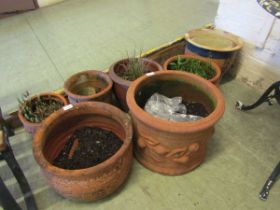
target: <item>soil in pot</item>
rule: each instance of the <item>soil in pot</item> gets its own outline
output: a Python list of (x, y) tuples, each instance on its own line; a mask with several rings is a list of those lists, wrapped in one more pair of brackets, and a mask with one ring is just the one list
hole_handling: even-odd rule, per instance
[(204, 117), (208, 116), (209, 114), (204, 105), (200, 103), (194, 102), (189, 102), (186, 101), (182, 103), (186, 106), (187, 110), (187, 113), (185, 114), (190, 115), (194, 115)]
[(216, 76), (216, 72), (210, 63), (205, 62), (198, 59), (192, 58), (183, 58), (179, 56), (178, 57), (175, 61), (174, 61), (168, 64), (168, 69), (171, 70), (175, 70), (184, 71), (195, 74), (209, 80)]
[(80, 169), (91, 167), (96, 165), (106, 160), (112, 156), (116, 153), (123, 143), (115, 134), (110, 131), (105, 130), (97, 127), (81, 127), (74, 131), (72, 135), (68, 139), (62, 150), (52, 163), (58, 167), (71, 170)]
[(22, 114), (26, 120), (32, 123), (39, 123), (49, 116), (49, 115), (58, 110), (65, 105), (64, 104), (64, 103), (55, 98), (51, 96), (38, 96), (38, 97), (31, 99), (25, 99), (22, 101), (20, 101), (20, 107)]

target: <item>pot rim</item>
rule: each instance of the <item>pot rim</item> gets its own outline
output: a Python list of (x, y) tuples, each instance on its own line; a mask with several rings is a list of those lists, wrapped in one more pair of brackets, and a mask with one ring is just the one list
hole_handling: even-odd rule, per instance
[[(45, 170), (49, 173), (59, 176), (67, 178), (77, 178), (82, 176), (86, 176), (91, 174), (96, 173), (104, 169), (113, 164), (120, 159), (129, 148), (132, 142), (132, 138), (133, 134), (130, 116), (117, 108), (109, 104), (101, 102), (82, 102), (75, 105), (71, 108), (66, 110), (62, 109), (56, 112), (44, 121), (41, 126), (37, 131), (34, 136), (32, 145), (34, 157), (37, 162), (41, 168)], [(92, 107), (92, 113), (100, 114), (104, 116), (111, 117), (119, 123), (123, 128), (125, 132), (125, 137), (126, 138), (122, 139), (123, 143), (121, 147), (117, 151), (115, 154), (106, 160), (94, 166), (82, 169), (69, 170), (57, 167), (50, 163), (45, 157), (43, 153), (44, 146), (45, 140), (44, 134), (49, 125), (59, 118), (63, 115), (72, 111), (77, 110), (83, 107), (88, 107), (88, 106)], [(114, 115), (112, 115), (106, 110), (113, 109), (114, 111)], [(120, 121), (116, 120), (120, 118)], [(99, 113), (97, 112), (99, 109)]]
[[(32, 96), (31, 99), (32, 100), (39, 96), (42, 97), (47, 96), (51, 96), (55, 98), (57, 98), (61, 101), (62, 101), (64, 106), (68, 104), (68, 101), (61, 95), (56, 93), (50, 92), (44, 92), (46, 93), (42, 93)], [(26, 119), (25, 118), (22, 113), (21, 108), (19, 108), (18, 111), (18, 117), (22, 123), (27, 125), (30, 126), (37, 126), (37, 127), (41, 125), (41, 124), (45, 119), (41, 122), (37, 123), (33, 123), (29, 121)]]
[[(172, 70), (168, 69), (168, 66), (170, 63), (178, 58), (178, 56), (185, 58), (192, 58), (205, 62), (209, 63), (209, 60), (206, 58), (201, 58), (195, 55), (188, 53), (185, 54), (173, 56), (168, 59), (164, 62), (163, 66), (165, 70), (173, 71), (175, 70)], [(213, 83), (215, 83), (220, 79), (221, 75), (221, 69), (213, 60), (210, 64), (214, 69), (216, 73), (216, 74), (213, 78), (209, 79), (205, 79)]]
[[(67, 79), (64, 84), (64, 90), (67, 95), (73, 98), (84, 99), (93, 99), (98, 97), (108, 92), (112, 89), (113, 83), (110, 77), (105, 73), (101, 71), (97, 70), (86, 70), (84, 71), (79, 72), (75, 74), (74, 74)], [(98, 93), (84, 96), (85, 95), (80, 95), (73, 93), (70, 89), (70, 88), (73, 84), (73, 83), (78, 76), (82, 75), (85, 74), (89, 74), (97, 76), (100, 76), (106, 83), (106, 87)]]
[[(159, 72), (155, 72), (152, 74), (143, 76), (134, 81), (129, 88), (127, 94), (127, 103), (130, 110), (130, 113), (143, 123), (162, 131), (169, 131), (171, 127), (173, 132), (183, 133), (190, 132), (196, 132), (212, 127), (222, 116), (224, 112), (225, 108), (225, 104), (223, 95), (220, 91), (215, 85), (208, 81), (196, 75), (189, 73), (178, 71), (163, 71)], [(211, 96), (213, 96), (217, 101), (215, 109), (206, 117), (200, 120), (195, 121), (191, 122), (178, 122), (168, 121), (163, 119), (157, 118), (146, 112), (141, 107), (140, 108), (135, 100), (135, 94), (139, 87), (144, 81), (149, 80), (153, 77), (160, 77), (163, 75), (174, 75), (180, 78), (185, 78), (185, 80), (192, 84), (196, 84), (205, 86), (204, 91), (207, 95), (207, 92), (212, 92)], [(137, 113), (137, 116), (134, 114)]]
[[(211, 50), (221, 52), (233, 52), (239, 50), (243, 47), (244, 43), (241, 38), (229, 32), (218, 29), (198, 28), (200, 29), (196, 29), (192, 30), (185, 34), (185, 40), (194, 45), (203, 49)], [(235, 46), (231, 47), (222, 48), (216, 47), (211, 47), (204, 44), (200, 44), (194, 41), (192, 38), (198, 35), (204, 34), (205, 33), (206, 33), (222, 37), (227, 39), (235, 43)]]
[[(111, 65), (109, 71), (109, 75), (114, 82), (120, 84), (124, 86), (129, 87), (130, 85), (133, 81), (126, 80), (116, 74), (115, 70), (115, 66), (122, 62), (126, 61), (130, 58), (125, 58), (116, 62)], [(162, 66), (156, 62), (150, 59), (146, 58), (139, 58), (141, 59), (148, 63), (150, 63), (158, 68), (158, 72), (159, 71), (163, 70)]]

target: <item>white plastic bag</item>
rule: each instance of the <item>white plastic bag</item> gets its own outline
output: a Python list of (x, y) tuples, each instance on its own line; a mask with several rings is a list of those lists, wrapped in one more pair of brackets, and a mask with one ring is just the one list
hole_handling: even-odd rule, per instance
[(197, 120), (202, 119), (202, 117), (194, 115), (187, 115), (187, 110), (186, 106), (182, 103), (182, 97), (179, 97), (169, 98), (165, 96), (158, 93), (154, 93), (148, 100), (145, 105), (144, 110), (149, 113), (156, 117), (164, 119), (171, 121), (183, 122), (186, 121), (193, 121)]

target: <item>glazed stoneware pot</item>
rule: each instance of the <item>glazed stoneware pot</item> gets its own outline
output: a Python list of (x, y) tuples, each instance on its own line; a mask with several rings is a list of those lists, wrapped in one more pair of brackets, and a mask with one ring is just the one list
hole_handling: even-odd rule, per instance
[[(127, 177), (131, 168), (133, 158), (132, 155), (132, 127), (130, 118), (128, 115), (112, 105), (100, 102), (83, 102), (76, 105), (68, 105), (44, 121), (42, 125), (37, 131), (33, 141), (33, 152), (35, 159), (39, 165), (49, 185), (58, 193), (64, 197), (75, 200), (88, 201), (94, 201), (106, 197), (115, 191), (123, 184)], [(73, 170), (68, 170), (56, 167), (52, 163), (64, 146), (69, 136), (77, 129), (84, 126), (97, 127), (111, 131), (119, 137), (124, 142), (119, 149), (113, 156), (101, 163), (95, 166), (83, 169)]]
[[(187, 54), (182, 55), (178, 55), (171, 57), (164, 62), (163, 67), (165, 70), (169, 70), (168, 67), (169, 64), (174, 61), (177, 60), (178, 56), (180, 56), (180, 58), (190, 58), (197, 59), (201, 61), (209, 63), (209, 59), (207, 58), (202, 58), (192, 54), (187, 53)], [(214, 77), (208, 80), (211, 82), (217, 86), (218, 86), (220, 81), (221, 75), (221, 70), (219, 66), (214, 62), (211, 62), (211, 66), (212, 66), (216, 73)]]
[[(33, 123), (29, 121), (26, 119), (25, 118), (22, 113), (21, 108), (18, 111), (18, 117), (22, 123), (26, 131), (32, 134), (34, 134), (36, 131), (41, 125), (41, 123)], [(51, 96), (54, 100), (60, 101), (64, 104), (62, 105), (67, 105), (68, 103), (67, 101), (62, 95), (54, 93), (42, 93), (37, 96), (33, 96), (31, 99), (31, 101), (37, 100), (38, 96), (44, 98), (42, 97), (47, 97)]]
[[(126, 101), (126, 96), (129, 85), (130, 87), (131, 82), (120, 77), (116, 72), (117, 72), (124, 67), (121, 66), (126, 65), (127, 65), (128, 61), (128, 59), (124, 59), (115, 63), (110, 67), (109, 74), (110, 78), (113, 80), (114, 84), (114, 91), (118, 100), (119, 100), (121, 106), (124, 111), (128, 111), (128, 109)], [(162, 70), (162, 69), (161, 65), (154, 61), (144, 58), (142, 58), (146, 67), (145, 71), (148, 73), (149, 72), (153, 72)]]
[[(161, 71), (153, 74), (145, 75), (139, 78), (132, 83), (128, 90), (127, 97), (127, 101), (133, 121), (136, 139), (135, 152), (135, 156), (140, 163), (149, 169), (156, 172), (168, 175), (176, 175), (183, 174), (194, 169), (202, 163), (205, 158), (207, 150), (207, 143), (210, 137), (213, 135), (215, 123), (222, 117), (225, 108), (224, 99), (220, 91), (216, 86), (204, 79), (193, 74), (177, 71)], [(143, 107), (150, 96), (156, 92), (162, 94), (168, 97), (182, 96), (183, 100), (194, 101), (203, 105), (210, 114), (206, 117), (196, 121), (190, 122), (177, 122), (164, 120), (156, 117), (144, 111)]]
[(109, 103), (113, 102), (112, 101), (112, 89), (113, 83), (109, 76), (105, 73), (100, 71), (94, 70), (89, 70), (87, 71), (83, 71), (73, 75), (68, 79), (66, 81), (64, 84), (64, 90), (67, 95), (69, 100), (71, 104), (75, 104), (80, 102), (89, 101), (99, 101)]
[(242, 48), (244, 44), (240, 37), (237, 36), (226, 31), (215, 29), (199, 28), (201, 29), (196, 29), (192, 30), (185, 34), (186, 44), (185, 49), (185, 53), (191, 53), (198, 56), (202, 58), (211, 58), (221, 69), (223, 75), (229, 71), (238, 58), (238, 54)]

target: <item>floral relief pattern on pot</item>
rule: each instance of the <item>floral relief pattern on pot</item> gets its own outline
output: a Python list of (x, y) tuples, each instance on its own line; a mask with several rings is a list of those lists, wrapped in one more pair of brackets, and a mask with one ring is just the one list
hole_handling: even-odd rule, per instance
[(198, 151), (200, 147), (198, 143), (192, 143), (187, 146), (187, 147), (171, 149), (164, 146), (157, 142), (146, 137), (141, 136), (140, 138), (139, 136), (137, 143), (139, 147), (143, 150), (147, 150), (155, 161), (161, 162), (166, 160), (167, 159), (180, 164), (184, 164), (188, 162), (192, 154)]

